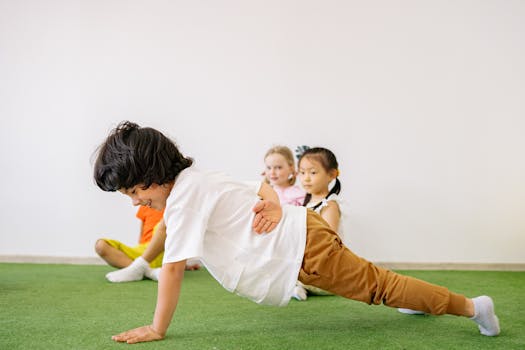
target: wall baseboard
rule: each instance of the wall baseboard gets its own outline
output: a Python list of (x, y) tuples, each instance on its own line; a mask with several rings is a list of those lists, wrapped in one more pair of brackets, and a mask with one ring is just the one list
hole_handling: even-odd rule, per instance
[[(375, 262), (376, 265), (393, 270), (462, 270), (485, 271), (525, 271), (525, 263), (452, 263), (444, 262), (440, 263), (410, 262)], [(0, 263), (27, 263), (50, 264), (64, 264), (87, 265), (105, 265), (105, 263), (100, 257), (66, 257), (44, 256), (12, 255), (0, 255)]]
[(0, 255), (0, 263), (25, 263), (48, 264), (63, 264), (86, 265), (106, 265), (105, 261), (98, 257), (68, 257), (46, 256), (13, 255)]
[(484, 271), (525, 271), (525, 263), (454, 263), (444, 262), (440, 263), (434, 262), (430, 263), (418, 262), (375, 262), (376, 265), (393, 270), (461, 270)]

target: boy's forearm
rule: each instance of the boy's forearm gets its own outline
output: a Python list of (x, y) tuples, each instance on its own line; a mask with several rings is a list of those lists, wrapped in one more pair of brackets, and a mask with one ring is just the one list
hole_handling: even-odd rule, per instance
[(153, 330), (164, 337), (177, 306), (182, 282), (184, 276), (184, 272), (186, 261), (180, 261), (180, 262), (164, 264), (161, 271), (158, 287), (158, 292), (157, 303), (154, 316), (153, 325)]

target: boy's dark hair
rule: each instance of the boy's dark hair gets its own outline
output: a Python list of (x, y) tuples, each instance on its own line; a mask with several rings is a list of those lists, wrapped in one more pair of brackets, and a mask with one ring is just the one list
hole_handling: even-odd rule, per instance
[[(298, 166), (303, 158), (310, 158), (315, 160), (319, 162), (327, 172), (334, 170), (338, 170), (338, 163), (336, 158), (333, 152), (325, 148), (321, 147), (308, 148), (303, 146), (302, 152), (299, 157)], [(334, 185), (325, 198), (327, 198), (334, 193), (339, 194), (341, 189), (341, 185), (340, 181), (336, 175), (335, 183)], [(311, 194), (307, 193), (303, 203), (303, 207), (307, 205), (311, 199)], [(322, 201), (312, 208), (314, 210), (318, 208), (322, 203)]]
[(154, 183), (161, 185), (173, 181), (182, 170), (192, 165), (193, 160), (182, 155), (173, 141), (169, 139), (160, 132), (152, 128), (142, 127), (132, 122), (124, 121), (111, 131), (105, 142), (98, 149), (98, 154), (94, 167), (94, 180), (103, 191), (115, 191), (121, 189), (129, 189), (141, 183), (146, 189)]

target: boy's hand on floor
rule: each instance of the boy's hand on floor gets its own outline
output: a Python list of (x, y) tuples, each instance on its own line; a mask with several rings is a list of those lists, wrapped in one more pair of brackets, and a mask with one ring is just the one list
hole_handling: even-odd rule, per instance
[(256, 213), (252, 226), (255, 232), (259, 233), (264, 233), (271, 232), (277, 225), (280, 221), (282, 217), (282, 210), (280, 205), (272, 201), (265, 200), (261, 200), (254, 206), (252, 210)]
[(119, 342), (125, 342), (129, 344), (135, 344), (133, 343), (161, 340), (165, 337), (164, 336), (156, 332), (151, 325), (147, 325), (149, 326), (145, 326), (137, 328), (112, 336), (112, 340)]

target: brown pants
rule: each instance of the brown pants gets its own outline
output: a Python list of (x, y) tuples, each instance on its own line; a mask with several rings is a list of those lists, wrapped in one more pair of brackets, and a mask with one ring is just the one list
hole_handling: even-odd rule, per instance
[(452, 293), (446, 288), (428, 283), (411, 277), (400, 275), (389, 270), (381, 268), (357, 256), (344, 245), (339, 237), (319, 215), (311, 210), (308, 210), (307, 219), (307, 235), (305, 251), (299, 278), (302, 283), (315, 286), (347, 298), (373, 304), (384, 304), (392, 307), (407, 308), (437, 315), (446, 314), (463, 315), (466, 304), (466, 298), (462, 295)]

